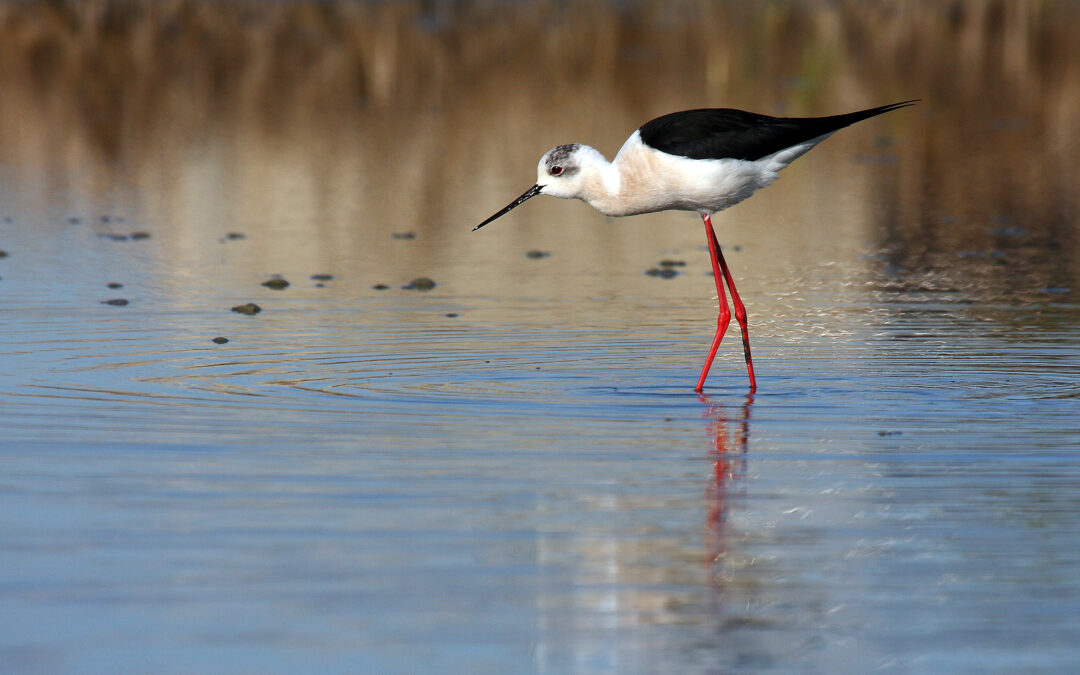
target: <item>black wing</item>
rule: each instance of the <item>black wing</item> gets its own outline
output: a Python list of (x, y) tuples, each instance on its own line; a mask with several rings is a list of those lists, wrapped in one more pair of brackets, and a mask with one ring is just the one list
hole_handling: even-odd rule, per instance
[(732, 109), (699, 109), (673, 113), (651, 120), (639, 129), (641, 139), (646, 145), (666, 153), (694, 159), (721, 159), (728, 158), (752, 161), (832, 132), (862, 120), (896, 109), (913, 105), (914, 100), (897, 103), (840, 115), (812, 118), (781, 118)]

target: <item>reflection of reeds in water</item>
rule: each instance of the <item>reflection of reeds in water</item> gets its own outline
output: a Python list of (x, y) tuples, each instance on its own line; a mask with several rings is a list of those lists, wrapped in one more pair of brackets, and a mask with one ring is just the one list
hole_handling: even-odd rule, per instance
[[(230, 159), (216, 171), (228, 175), (259, 219), (297, 202), (332, 220), (354, 224), (360, 211), (382, 222), (440, 211), (455, 222), (471, 222), (478, 212), (465, 206), (479, 194), (493, 204), (520, 191), (540, 151), (558, 142), (584, 139), (612, 153), (631, 129), (655, 114), (701, 105), (727, 105), (780, 114), (824, 114), (914, 97), (925, 99), (917, 113), (893, 116), (876, 128), (901, 134), (903, 143), (839, 138), (866, 163), (847, 172), (881, 174), (871, 165), (897, 162), (900, 168), (875, 188), (873, 205), (898, 261), (914, 265), (927, 253), (992, 247), (988, 220), (1016, 221), (1075, 263), (1077, 199), (1071, 192), (1080, 181), (1075, 119), (1080, 118), (1080, 10), (1074, 4), (1017, 2), (817, 3), (634, 4), (224, 3), (178, 0), (171, 2), (12, 3), (0, 6), (0, 159), (21, 181), (66, 180), (89, 194), (114, 190), (118, 180), (162, 191), (166, 204), (191, 201), (178, 185), (195, 149), (218, 148)], [(824, 194), (831, 188), (825, 175), (807, 184)]]

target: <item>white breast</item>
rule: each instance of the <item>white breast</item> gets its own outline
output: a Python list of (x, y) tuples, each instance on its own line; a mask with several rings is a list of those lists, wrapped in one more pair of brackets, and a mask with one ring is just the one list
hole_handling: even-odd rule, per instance
[(691, 159), (661, 152), (646, 145), (641, 141), (639, 132), (635, 131), (624, 144), (611, 164), (614, 177), (608, 178), (606, 189), (599, 194), (591, 195), (585, 201), (606, 215), (625, 216), (671, 209), (714, 212), (725, 209), (747, 198), (776, 179), (779, 171), (828, 136), (823, 136), (754, 161), (731, 159)]

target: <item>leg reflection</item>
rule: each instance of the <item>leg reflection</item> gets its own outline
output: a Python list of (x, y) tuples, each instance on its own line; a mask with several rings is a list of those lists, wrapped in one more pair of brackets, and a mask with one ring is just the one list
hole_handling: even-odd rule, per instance
[(706, 492), (707, 510), (705, 551), (708, 565), (722, 563), (727, 553), (726, 534), (726, 523), (733, 493), (737, 494), (741, 478), (745, 475), (753, 394), (749, 394), (741, 406), (733, 406), (717, 403), (704, 396), (698, 397), (706, 407), (704, 415), (708, 420), (710, 446), (709, 455), (712, 462), (712, 474)]

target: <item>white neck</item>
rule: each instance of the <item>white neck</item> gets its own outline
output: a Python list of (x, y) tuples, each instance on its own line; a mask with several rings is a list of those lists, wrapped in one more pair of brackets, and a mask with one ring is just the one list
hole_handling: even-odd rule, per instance
[(641, 142), (639, 132), (635, 131), (626, 141), (611, 163), (596, 151), (586, 170), (581, 198), (603, 214), (611, 216), (628, 216), (667, 208), (658, 179), (661, 175), (654, 170), (652, 158), (647, 147)]
[(597, 150), (591, 158), (589, 163), (582, 167), (583, 175), (582, 189), (579, 198), (606, 215), (621, 215), (619, 205), (619, 198), (622, 186), (622, 176), (617, 165), (608, 161)]

